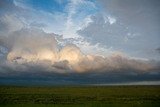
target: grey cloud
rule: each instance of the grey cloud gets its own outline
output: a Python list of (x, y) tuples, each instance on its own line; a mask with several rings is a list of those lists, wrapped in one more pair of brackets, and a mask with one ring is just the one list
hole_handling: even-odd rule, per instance
[[(152, 54), (150, 51), (160, 45), (160, 41), (159, 43), (160, 38), (159, 34), (160, 34), (160, 25), (159, 21), (160, 17), (160, 9), (159, 4), (160, 4), (159, 0), (133, 0), (135, 1), (127, 0), (101, 0), (99, 1), (103, 7), (104, 11), (92, 16), (92, 20), (93, 22), (91, 23), (85, 28), (78, 31), (79, 34), (90, 41), (94, 44), (99, 43), (108, 47), (111, 47), (116, 50), (120, 50), (132, 56), (145, 58), (150, 59), (154, 59), (159, 60), (160, 58), (156, 53)], [(111, 25), (107, 20), (106, 22), (106, 18), (111, 16), (116, 19), (116, 23), (115, 23)]]
[(13, 0), (1, 0), (0, 3), (0, 7), (1, 11), (8, 10), (10, 10), (15, 9), (15, 5), (13, 4)]
[(158, 0), (151, 0), (153, 1), (147, 0), (140, 0), (142, 1), (136, 0), (133, 1), (129, 0), (120, 0), (122, 1), (116, 0), (102, 0), (103, 5), (106, 10), (107, 11), (111, 12), (112, 15), (116, 17), (123, 23), (129, 26), (129, 27), (133, 27), (131, 28), (136, 31), (144, 34), (148, 34), (149, 36), (154, 35), (156, 38), (157, 36), (157, 32), (159, 35), (159, 30), (157, 29), (160, 29), (159, 24), (160, 13), (160, 9), (159, 4), (160, 6), (160, 1)]
[(127, 33), (126, 29), (124, 29), (124, 26), (119, 25), (121, 24), (116, 24), (110, 25), (109, 21), (105, 22), (105, 20), (102, 14), (98, 14), (96, 15), (91, 17), (93, 21), (93, 23), (89, 24), (89, 26), (83, 29), (78, 31), (79, 34), (83, 36), (88, 38), (92, 43), (100, 43), (107, 46), (111, 46), (116, 47), (118, 48), (123, 46), (124, 45), (123, 42), (123, 38), (126, 33)]
[(155, 50), (159, 53), (160, 53), (160, 47)]
[(54, 67), (58, 69), (66, 70), (70, 70), (69, 66), (69, 62), (67, 60), (63, 60), (63, 61), (56, 62), (53, 64), (53, 68)]
[(89, 56), (83, 60), (79, 63), (79, 67), (83, 70), (88, 70), (90, 73), (90, 71), (101, 72), (116, 71), (121, 70), (119, 71), (126, 70), (134, 70), (140, 72), (138, 71), (143, 72), (145, 72), (151, 70), (153, 66), (151, 65), (150, 64), (150, 63), (146, 61), (145, 63), (145, 61), (130, 59), (126, 57), (119, 55), (114, 55), (112, 56), (106, 57), (104, 58), (100, 56)]

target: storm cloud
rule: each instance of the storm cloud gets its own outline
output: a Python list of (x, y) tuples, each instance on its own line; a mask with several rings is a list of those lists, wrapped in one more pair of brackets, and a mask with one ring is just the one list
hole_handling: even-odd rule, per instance
[[(0, 2), (0, 75), (0, 84), (12, 83), (15, 84), (22, 84), (24, 83), (29, 84), (28, 79), (34, 84), (38, 83), (57, 84), (77, 84), (97, 84), (129, 82), (142, 81), (160, 81), (159, 74), (160, 67), (159, 58), (159, 36), (159, 23), (158, 19), (160, 10), (158, 6), (159, 2), (155, 0), (152, 4), (148, 1), (128, 1), (124, 0), (120, 1), (116, 0), (111, 1), (109, 0), (100, 0), (99, 4), (101, 4), (103, 11), (99, 12), (94, 3), (98, 2), (84, 1), (78, 2), (78, 3), (71, 1), (66, 7), (68, 14), (59, 12), (51, 13), (45, 12), (41, 10), (40, 12), (33, 8), (22, 5), (17, 1), (11, 1), (5, 0)], [(81, 10), (80, 9), (87, 5), (95, 9), (96, 13), (91, 15), (92, 11), (82, 13), (86, 9), (83, 9), (79, 14), (75, 13)], [(61, 34), (56, 34), (53, 32), (49, 32), (50, 30), (55, 31), (65, 32)], [(50, 24), (54, 28), (47, 29)], [(84, 20), (78, 16), (85, 16)], [(66, 20), (64, 26), (62, 20)], [(77, 15), (78, 18), (73, 19)], [(50, 19), (54, 19), (52, 23)], [(102, 55), (100, 51), (104, 52)], [(82, 22), (84, 23), (77, 23)]]

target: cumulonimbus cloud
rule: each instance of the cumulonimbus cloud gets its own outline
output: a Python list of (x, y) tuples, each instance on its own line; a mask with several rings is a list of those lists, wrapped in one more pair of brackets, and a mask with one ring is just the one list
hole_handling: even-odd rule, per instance
[(149, 61), (145, 61), (133, 59), (122, 54), (116, 53), (116, 52), (107, 57), (98, 56), (94, 55), (87, 55), (82, 52), (81, 52), (80, 48), (73, 44), (69, 44), (61, 48), (59, 48), (56, 40), (54, 36), (54, 34), (48, 34), (42, 31), (43, 30), (36, 29), (32, 28), (34, 29), (22, 29), (13, 33), (10, 35), (2, 39), (3, 43), (5, 39), (5, 43), (4, 46), (8, 48), (8, 52), (6, 56), (6, 62), (11, 64), (14, 69), (13, 65), (16, 64), (16, 70), (18, 66), (19, 67), (23, 68), (24, 71), (29, 69), (27, 67), (35, 66), (39, 67), (40, 66), (46, 69), (42, 69), (44, 70), (53, 71), (62, 72), (60, 71), (67, 72), (65, 71), (78, 72), (102, 72), (118, 70), (125, 70), (129, 69), (141, 71), (147, 71), (154, 68), (152, 64), (149, 63)]

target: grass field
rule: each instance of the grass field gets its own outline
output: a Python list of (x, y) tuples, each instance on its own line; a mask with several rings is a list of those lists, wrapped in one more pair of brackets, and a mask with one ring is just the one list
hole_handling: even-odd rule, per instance
[(0, 106), (5, 107), (107, 107), (105, 106), (112, 107), (129, 107), (127, 106), (136, 107), (143, 107), (141, 106), (148, 107), (160, 107), (160, 86), (87, 86), (75, 87), (71, 86), (57, 87), (22, 87), (4, 86), (0, 86)]

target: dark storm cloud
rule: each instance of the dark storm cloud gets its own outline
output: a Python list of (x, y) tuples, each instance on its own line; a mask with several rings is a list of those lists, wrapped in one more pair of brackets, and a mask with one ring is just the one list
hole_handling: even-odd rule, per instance
[(143, 81), (160, 81), (160, 73), (154, 74), (145, 73), (139, 74), (135, 74), (134, 71), (124, 71), (126, 70), (114, 72), (99, 73), (93, 72), (95, 73), (86, 73), (78, 74), (76, 73), (62, 74), (50, 72), (46, 72), (39, 70), (35, 70), (30, 72), (25, 72), (9, 73), (9, 75), (4, 73), (2, 74), (4, 75), (0, 75), (0, 84), (15, 85), (78, 85), (83, 84), (81, 85), (98, 84), (106, 84), (129, 83)]

